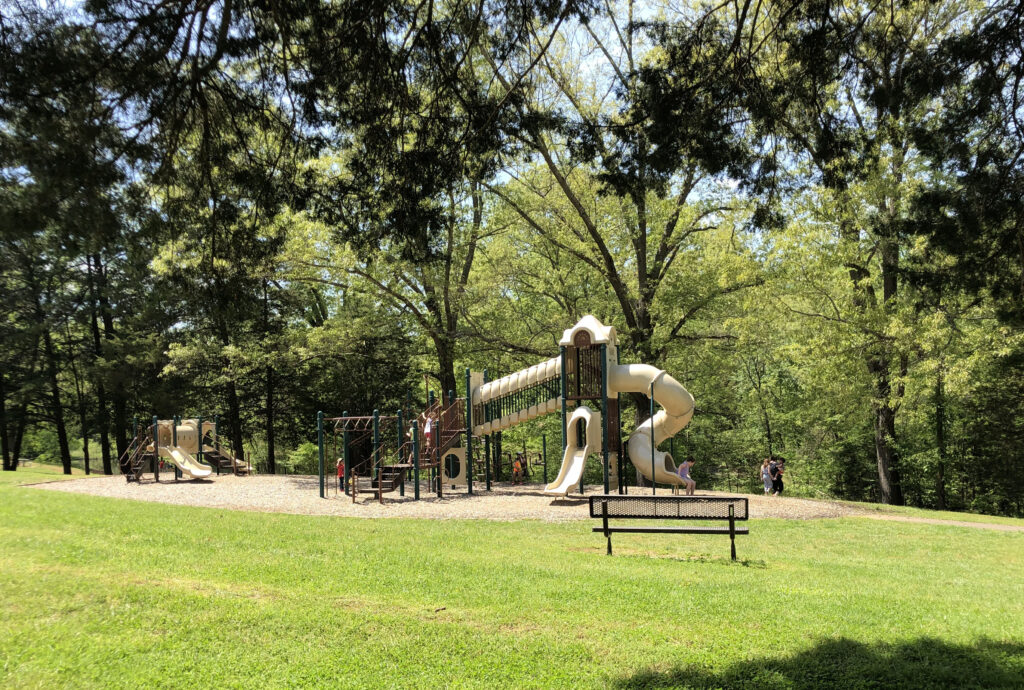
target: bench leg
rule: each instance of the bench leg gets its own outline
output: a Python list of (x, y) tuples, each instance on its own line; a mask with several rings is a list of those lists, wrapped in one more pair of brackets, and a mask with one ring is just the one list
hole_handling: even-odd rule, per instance
[(607, 501), (602, 501), (602, 518), (604, 534), (605, 534), (607, 542), (607, 555), (612, 555), (612, 549), (610, 533), (608, 523), (608, 506)]
[(731, 560), (735, 561), (737, 560), (735, 544), (735, 512), (734, 507), (731, 503), (729, 506), (729, 525), (731, 545)]

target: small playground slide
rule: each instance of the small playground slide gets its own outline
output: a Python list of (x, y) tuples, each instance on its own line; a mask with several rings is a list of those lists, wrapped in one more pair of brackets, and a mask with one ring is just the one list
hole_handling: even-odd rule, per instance
[(180, 470), (185, 478), (194, 479), (209, 477), (213, 470), (208, 466), (198, 463), (189, 453), (178, 447), (160, 446), (159, 451), (159, 456), (167, 459)]
[(671, 485), (682, 485), (682, 481), (676, 473), (676, 466), (670, 453), (655, 450), (652, 456), (652, 432), (655, 446), (679, 432), (688, 424), (694, 413), (695, 403), (693, 396), (677, 381), (663, 370), (644, 364), (630, 364), (610, 366), (609, 389), (615, 392), (628, 392), (649, 393), (652, 381), (654, 385), (654, 400), (664, 408), (640, 425), (630, 436), (627, 445), (628, 456), (641, 475), (648, 479), (656, 482)]
[[(575, 409), (567, 423), (568, 434), (570, 442), (567, 446), (559, 473), (555, 480), (546, 486), (544, 494), (564, 496), (574, 487), (578, 485), (581, 480), (587, 457), (592, 452), (597, 452), (601, 445), (601, 414), (584, 405)], [(581, 447), (576, 442), (576, 424), (580, 419), (584, 419), (585, 429), (585, 445)]]

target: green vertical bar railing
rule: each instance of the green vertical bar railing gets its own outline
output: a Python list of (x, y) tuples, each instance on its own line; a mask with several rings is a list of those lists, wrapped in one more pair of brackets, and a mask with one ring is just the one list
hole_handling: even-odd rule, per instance
[(473, 492), (473, 463), (472, 446), (473, 432), (472, 409), (471, 371), (468, 367), (465, 369), (466, 395), (466, 407), (465, 411), (466, 427), (466, 451), (467, 491), (471, 496)]
[(325, 486), (324, 449), (324, 428), (323, 426), (324, 416), (322, 411), (318, 411), (317, 416), (318, 459), (319, 483), (320, 498), (326, 498)]

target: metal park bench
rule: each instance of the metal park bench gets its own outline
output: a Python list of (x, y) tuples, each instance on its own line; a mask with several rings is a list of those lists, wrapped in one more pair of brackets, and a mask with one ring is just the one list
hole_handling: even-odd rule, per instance
[[(748, 520), (748, 498), (667, 495), (666, 496), (613, 495), (590, 495), (590, 517), (602, 520), (602, 526), (593, 528), (593, 532), (603, 533), (607, 540), (607, 554), (612, 555), (611, 533), (674, 534), (729, 534), (731, 541), (731, 558), (736, 561), (735, 535), (750, 533), (747, 527), (736, 527), (736, 520)], [(727, 520), (729, 526), (612, 526), (608, 523), (613, 519)]]

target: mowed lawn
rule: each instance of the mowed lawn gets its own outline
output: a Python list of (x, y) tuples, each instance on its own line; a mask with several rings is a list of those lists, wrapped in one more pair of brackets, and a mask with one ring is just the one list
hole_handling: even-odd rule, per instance
[(588, 523), (373, 520), (264, 514), (188, 508), (43, 491), (15, 485), (31, 473), (0, 480), (0, 687), (435, 687), (656, 686), (797, 687), (1024, 687), (1024, 533), (854, 518), (810, 521), (752, 520), (751, 535), (738, 538), (739, 563), (729, 562), (727, 537), (619, 535), (613, 558)]

